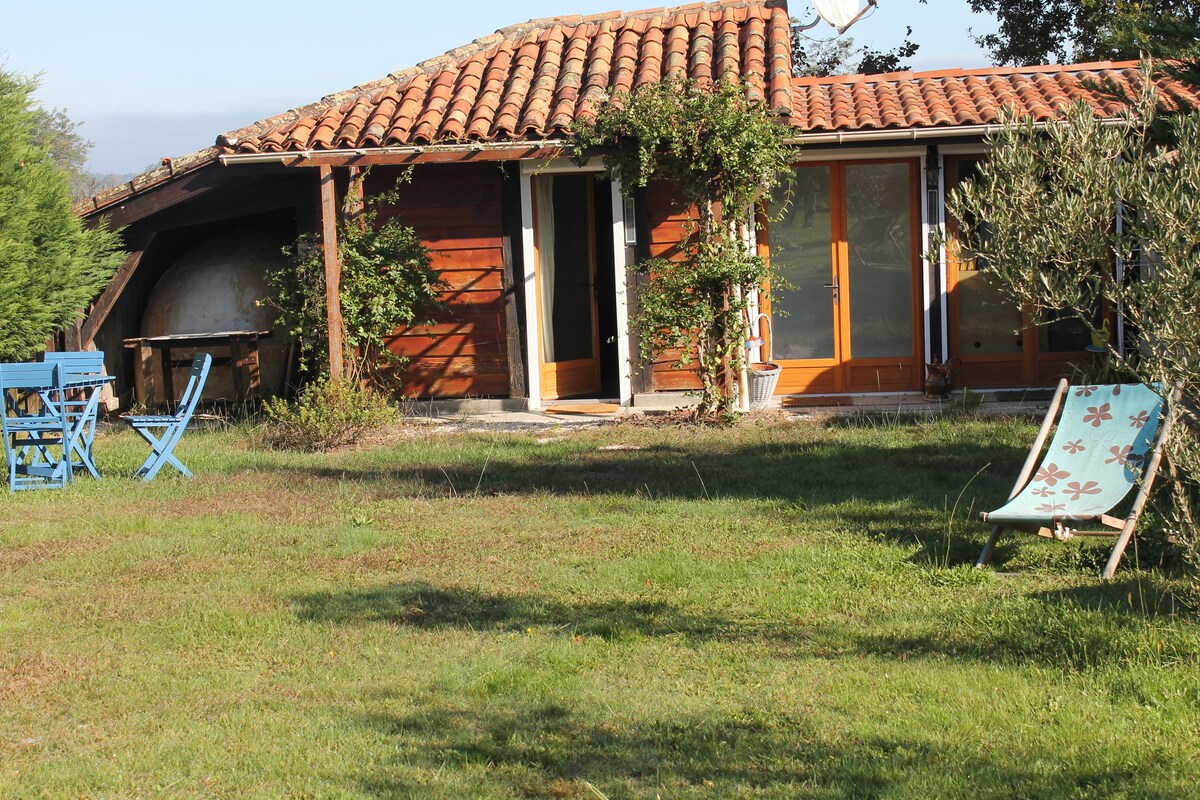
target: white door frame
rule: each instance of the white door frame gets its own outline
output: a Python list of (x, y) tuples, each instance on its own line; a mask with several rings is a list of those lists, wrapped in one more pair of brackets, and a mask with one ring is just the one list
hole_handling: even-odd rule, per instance
[[(532, 178), (536, 175), (570, 173), (603, 172), (603, 165), (597, 158), (581, 167), (568, 160), (521, 162), (520, 186), (522, 225), (523, 280), (527, 326), (525, 341), (528, 368), (527, 372), (529, 385), (527, 407), (533, 411), (542, 407), (540, 371), (540, 318), (538, 313), (535, 262), (535, 242), (532, 201)], [(632, 406), (632, 390), (627, 269), (632, 260), (631, 248), (626, 248), (624, 230), (624, 205), (619, 181), (611, 179), (612, 222), (611, 241), (613, 252), (616, 313), (616, 334), (619, 365), (619, 400), (623, 407)], [(602, 232), (597, 230), (597, 242), (602, 241)]]

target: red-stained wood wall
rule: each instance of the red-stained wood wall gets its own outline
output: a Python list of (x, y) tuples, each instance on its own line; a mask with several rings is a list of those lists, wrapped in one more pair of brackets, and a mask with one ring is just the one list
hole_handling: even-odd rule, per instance
[[(388, 343), (390, 350), (409, 359), (402, 383), (405, 396), (412, 398), (508, 396), (509, 388), (502, 282), (502, 172), (495, 163), (459, 165), (432, 165), (414, 168), (411, 181), (400, 185), (398, 202), (381, 211), (380, 221), (393, 217), (414, 228), (431, 252), (433, 266), (450, 288), (442, 297), (449, 306), (433, 326), (398, 330)], [(400, 170), (377, 167), (370, 173), (363, 189), (368, 196), (393, 187)]]
[[(646, 188), (646, 218), (649, 231), (649, 257), (675, 259), (681, 256), (679, 243), (685, 233), (689, 215), (678, 201), (678, 193), (664, 181), (653, 181)], [(659, 355), (648, 367), (649, 389), (653, 391), (676, 391), (700, 389), (700, 383), (696, 369), (692, 367), (681, 369), (676, 367), (680, 351), (670, 351)]]

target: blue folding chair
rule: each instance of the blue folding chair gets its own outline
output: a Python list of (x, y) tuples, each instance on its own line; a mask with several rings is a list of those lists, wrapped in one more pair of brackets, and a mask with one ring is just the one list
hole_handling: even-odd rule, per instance
[(182, 436), (199, 402), (212, 362), (211, 354), (197, 353), (193, 360), (188, 382), (173, 415), (155, 415), (135, 416), (127, 415), (122, 417), (137, 433), (151, 445), (152, 452), (135, 475), (147, 482), (152, 481), (165, 464), (170, 464), (185, 476), (191, 477), (192, 473), (187, 468), (172, 452)]
[[(105, 375), (104, 355), (103, 351), (83, 351), (79, 352), (46, 352), (42, 358), (43, 362), (62, 364), (66, 385), (91, 383), (75, 390), (69, 390), (57, 410), (65, 414), (73, 429), (78, 429), (78, 434), (73, 443), (73, 452), (76, 465), (85, 469), (95, 478), (101, 477), (94, 461), (93, 449), (101, 384), (112, 379)], [(49, 405), (55, 402), (47, 391), (41, 394), (43, 403)]]
[[(3, 405), (0, 409), (0, 432), (3, 436), (8, 470), (10, 493), (23, 489), (44, 488), (65, 488), (71, 480), (73, 471), (72, 464), (71, 423), (57, 408), (65, 396), (64, 371), (60, 364), (0, 364), (0, 395)], [(51, 397), (54, 402), (46, 405), (39, 399), (43, 396)]]

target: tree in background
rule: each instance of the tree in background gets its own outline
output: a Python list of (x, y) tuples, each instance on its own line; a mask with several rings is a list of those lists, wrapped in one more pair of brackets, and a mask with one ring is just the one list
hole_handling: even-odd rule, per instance
[(865, 46), (856, 46), (853, 37), (838, 37), (826, 40), (808, 38), (799, 30), (794, 31), (792, 40), (793, 74), (798, 77), (823, 77), (853, 74), (880, 74), (906, 70), (911, 67), (901, 62), (914, 56), (920, 46), (907, 38), (912, 35), (912, 27), (907, 27), (904, 43), (890, 50), (875, 50)]
[[(67, 170), (71, 197), (75, 202), (92, 197), (107, 188), (129, 181), (139, 173), (96, 173), (87, 171), (87, 160), (95, 143), (85, 138), (80, 131), (81, 124), (71, 119), (65, 109), (34, 107), (31, 139), (34, 146), (46, 150), (55, 163)], [(156, 168), (158, 164), (150, 164), (141, 172), (147, 172)]]
[[(1200, 568), (1200, 532), (1197, 527), (1200, 496), (1200, 422), (1196, 404), (1200, 396), (1200, 146), (1200, 113), (1180, 114), (1155, 126), (1156, 97), (1150, 89), (1127, 113), (1124, 126), (1104, 125), (1081, 103), (1073, 108), (1064, 124), (1044, 127), (1010, 118), (992, 141), (993, 149), (976, 177), (949, 195), (948, 208), (960, 223), (965, 258), (976, 258), (996, 284), (1043, 323), (1056, 312), (1066, 311), (1091, 327), (1095, 341), (1108, 341), (1110, 374), (1159, 384), (1167, 395), (1178, 390), (1184, 399), (1170, 410), (1177, 417), (1167, 448), (1174, 532), (1185, 544), (1192, 564)], [(1122, 350), (1093, 314), (1102, 300), (1118, 310), (1125, 322), (1126, 345)], [(1166, 142), (1156, 138), (1164, 127), (1172, 134)]]
[(51, 159), (68, 173), (68, 180), (72, 198), (78, 200), (95, 194), (98, 189), (102, 188), (86, 170), (86, 160), (94, 144), (79, 133), (79, 125), (70, 118), (65, 110), (34, 107), (32, 119), (31, 142), (36, 148), (45, 150)]
[(123, 258), (120, 236), (105, 229), (86, 229), (72, 207), (68, 169), (56, 161), (49, 142), (38, 143), (39, 112), (32, 106), (31, 95), (37, 85), (35, 80), (0, 70), (0, 287), (0, 360), (23, 360), (39, 352), (54, 333), (83, 318), (84, 310), (108, 281)]
[(1172, 57), (1194, 53), (1196, 28), (1200, 25), (1200, 0), (969, 0), (972, 12), (994, 14), (1000, 26), (996, 32), (973, 37), (978, 45), (986, 49), (995, 64), (1026, 65), (1138, 58), (1142, 55)]

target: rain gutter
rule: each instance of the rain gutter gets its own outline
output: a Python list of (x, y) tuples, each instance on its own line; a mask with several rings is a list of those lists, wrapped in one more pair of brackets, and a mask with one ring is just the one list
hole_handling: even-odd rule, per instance
[[(998, 123), (947, 127), (912, 128), (908, 129), (845, 131), (806, 133), (786, 139), (786, 144), (850, 144), (858, 142), (891, 141), (916, 141), (961, 136), (984, 137), (1004, 129), (1005, 125)], [(1120, 118), (1108, 118), (1099, 120), (1102, 126), (1121, 126), (1130, 124), (1128, 120)], [(1062, 124), (1061, 120), (1035, 122), (1035, 127), (1042, 128), (1055, 124)]]

